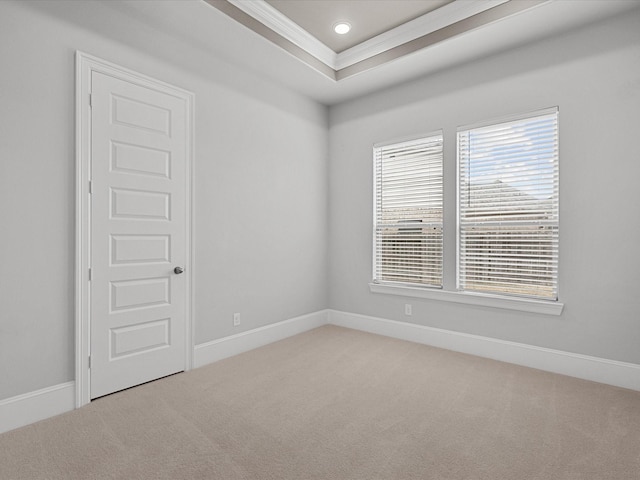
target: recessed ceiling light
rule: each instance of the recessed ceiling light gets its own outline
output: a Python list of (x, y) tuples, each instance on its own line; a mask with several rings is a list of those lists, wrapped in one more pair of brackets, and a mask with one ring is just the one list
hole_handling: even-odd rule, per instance
[(334, 25), (333, 28), (335, 32), (342, 35), (347, 33), (350, 31), (351, 27), (350, 23), (344, 22), (339, 22)]

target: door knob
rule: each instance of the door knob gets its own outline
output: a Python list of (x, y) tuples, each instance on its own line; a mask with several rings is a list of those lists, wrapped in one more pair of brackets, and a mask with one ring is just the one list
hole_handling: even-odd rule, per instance
[(178, 266), (174, 268), (174, 273), (177, 274), (182, 274), (184, 272), (184, 268), (179, 266)]

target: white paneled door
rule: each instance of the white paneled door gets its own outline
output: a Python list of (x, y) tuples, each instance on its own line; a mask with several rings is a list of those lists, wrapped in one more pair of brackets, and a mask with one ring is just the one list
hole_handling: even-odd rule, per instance
[(95, 71), (91, 75), (91, 191), (90, 267), (90, 397), (94, 398), (184, 370), (186, 359), (185, 323), (187, 319), (186, 276), (182, 273), (186, 267), (187, 216), (187, 168), (188, 110), (184, 98)]

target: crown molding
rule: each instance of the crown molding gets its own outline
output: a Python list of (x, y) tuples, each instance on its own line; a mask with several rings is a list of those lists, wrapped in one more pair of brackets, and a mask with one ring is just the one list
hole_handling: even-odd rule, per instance
[(335, 52), (264, 0), (203, 0), (208, 4), (224, 13), (289, 53), (335, 83), (347, 78), (424, 49), (441, 42), (546, 3), (556, 3), (556, 0), (456, 0), (442, 7), (388, 31), (340, 53)]
[(264, 0), (226, 0), (232, 5), (249, 15), (279, 35), (305, 51), (335, 71), (345, 68), (438, 30), (507, 2), (511, 0), (484, 0), (480, 1), (456, 0), (436, 10), (423, 15), (413, 20), (385, 32), (340, 53), (335, 52), (301, 27)]
[(226, 0), (231, 4), (252, 17), (278, 34), (304, 50), (334, 70), (336, 70), (336, 66), (337, 54), (323, 43), (269, 4), (263, 0)]
[(395, 60), (423, 50), (449, 39), (459, 37), (479, 28), (518, 14), (554, 0), (522, 0), (514, 1), (510, 0), (487, 9), (412, 40), (367, 58), (351, 65), (342, 68), (336, 71), (336, 78), (338, 82), (346, 78), (359, 74)]
[(484, 0), (480, 1), (456, 0), (455, 1), (374, 37), (357, 45), (337, 54), (334, 70), (339, 70), (350, 66), (384, 52), (429, 34), (472, 16), (478, 14), (502, 4), (511, 0)]

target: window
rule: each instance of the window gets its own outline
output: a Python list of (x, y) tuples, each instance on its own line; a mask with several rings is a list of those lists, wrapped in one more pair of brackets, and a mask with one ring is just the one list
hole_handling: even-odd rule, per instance
[(495, 124), (458, 129), (458, 234), (458, 289), (462, 291), (531, 297), (548, 300), (557, 300), (558, 248), (558, 112), (556, 108)]
[(441, 132), (420, 139), (391, 144), (374, 146), (375, 207), (374, 220), (374, 284), (390, 283), (437, 287), (442, 287), (443, 219), (443, 139)]

